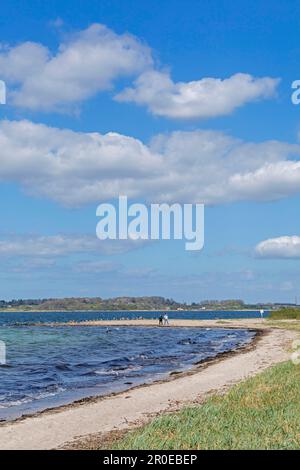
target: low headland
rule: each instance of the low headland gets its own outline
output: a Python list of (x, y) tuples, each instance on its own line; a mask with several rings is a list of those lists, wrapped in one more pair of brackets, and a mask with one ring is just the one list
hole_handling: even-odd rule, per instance
[(248, 304), (239, 299), (217, 300), (205, 300), (198, 302), (186, 303), (158, 296), (150, 296), (132, 297), (124, 296), (104, 299), (100, 297), (82, 297), (60, 298), (38, 299), (26, 299), (0, 300), (0, 311), (27, 312), (43, 312), (94, 311), (158, 311), (162, 310), (171, 311), (183, 311), (220, 310), (225, 311), (258, 310), (262, 308), (268, 310), (279, 307), (278, 305), (269, 303), (263, 304)]

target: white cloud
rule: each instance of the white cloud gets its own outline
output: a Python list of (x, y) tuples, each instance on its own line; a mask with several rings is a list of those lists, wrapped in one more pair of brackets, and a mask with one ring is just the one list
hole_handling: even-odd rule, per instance
[(21, 183), (30, 193), (43, 195), (67, 205), (79, 205), (90, 202), (95, 202), (114, 197), (123, 191), (130, 196), (140, 195), (141, 190), (141, 184), (158, 175), (161, 170), (161, 158), (155, 156), (139, 140), (114, 133), (103, 135), (96, 133), (87, 134), (74, 132), (69, 130), (61, 130), (26, 121), (16, 122), (2, 121), (0, 125), (0, 180), (16, 181)]
[[(0, 75), (9, 85), (8, 103), (23, 108), (45, 111), (69, 111), (81, 102), (94, 96), (99, 92), (111, 89), (117, 79), (123, 77), (138, 77), (131, 88), (127, 88), (116, 96), (116, 101), (131, 102), (147, 106), (153, 114), (171, 118), (206, 118), (229, 114), (237, 108), (251, 101), (273, 97), (279, 80), (268, 77), (256, 78), (248, 74), (238, 73), (226, 79), (214, 78), (205, 78), (188, 82), (173, 82), (168, 72), (155, 70), (151, 49), (137, 38), (129, 34), (117, 34), (103, 24), (94, 24), (86, 29), (68, 36), (54, 52), (43, 44), (32, 42), (24, 42), (15, 46), (0, 44)], [(51, 24), (61, 27), (61, 20), (59, 19)]]
[(124, 253), (140, 247), (142, 245), (139, 241), (127, 240), (109, 240), (101, 241), (97, 239), (96, 236), (86, 235), (55, 235), (51, 236), (27, 235), (11, 235), (0, 240), (0, 256), (4, 256), (9, 258), (14, 257), (34, 257), (35, 260), (42, 258), (42, 263), (48, 263), (47, 258), (50, 257), (64, 256), (81, 253), (88, 254), (97, 254), (106, 255)]
[(283, 236), (276, 238), (268, 239), (261, 242), (255, 247), (255, 253), (258, 257), (265, 258), (300, 258), (300, 236)]
[(123, 194), (131, 198), (145, 199), (149, 202), (202, 202), (209, 204), (246, 200), (275, 200), (300, 192), (300, 162), (296, 159), (300, 154), (300, 146), (277, 141), (268, 141), (260, 143), (244, 142), (218, 131), (201, 130), (190, 132), (175, 132), (171, 134), (156, 136), (148, 146), (137, 139), (115, 133), (102, 134), (96, 133), (83, 133), (52, 128), (27, 121), (0, 121), (0, 180), (19, 183), (29, 194), (43, 196), (67, 206), (78, 206), (89, 203), (100, 203)]
[(134, 87), (125, 89), (114, 98), (121, 102), (133, 102), (140, 105), (145, 105), (153, 114), (170, 118), (180, 118), (184, 119), (197, 118), (208, 118), (230, 114), (237, 108), (247, 103), (255, 100), (273, 97), (279, 80), (268, 77), (256, 78), (248, 74), (238, 73), (224, 80), (217, 78), (203, 78), (199, 80), (188, 82), (180, 82), (174, 83), (168, 73), (150, 70), (140, 75), (135, 82)]
[(114, 80), (120, 77), (129, 76), (139, 73), (152, 64), (151, 52), (149, 48), (141, 43), (138, 39), (128, 34), (118, 35), (104, 25), (95, 24), (84, 30), (71, 36), (64, 42), (60, 44), (56, 53), (52, 53), (48, 48), (39, 43), (25, 42), (14, 47), (4, 45), (0, 46), (0, 76), (14, 88), (10, 100), (14, 105), (35, 110), (52, 110), (63, 109), (73, 104), (89, 98), (99, 92), (111, 88)]

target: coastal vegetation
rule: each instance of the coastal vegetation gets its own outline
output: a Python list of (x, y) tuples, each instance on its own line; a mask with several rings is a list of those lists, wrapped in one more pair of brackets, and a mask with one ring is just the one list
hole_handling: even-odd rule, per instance
[(277, 365), (258, 375), (234, 387), (224, 396), (216, 395), (208, 399), (204, 404), (187, 407), (180, 412), (167, 414), (155, 419), (149, 424), (135, 430), (126, 433), (124, 437), (113, 439), (107, 444), (107, 448), (116, 450), (133, 449), (155, 449), (159, 450), (194, 449), (300, 449), (300, 365), (296, 366), (291, 361)]
[(175, 301), (175, 300), (157, 296), (128, 297), (128, 296), (104, 299), (100, 297), (83, 297), (40, 299), (20, 299), (8, 301), (0, 300), (0, 311), (71, 311), (104, 310), (108, 311), (131, 310), (151, 311), (168, 310), (231, 310), (258, 309), (262, 308), (267, 309), (273, 308), (273, 305), (251, 304), (247, 304), (239, 299), (217, 300), (207, 300), (189, 303)]
[(270, 312), (269, 319), (270, 320), (300, 320), (300, 307), (285, 307), (279, 309), (275, 311)]

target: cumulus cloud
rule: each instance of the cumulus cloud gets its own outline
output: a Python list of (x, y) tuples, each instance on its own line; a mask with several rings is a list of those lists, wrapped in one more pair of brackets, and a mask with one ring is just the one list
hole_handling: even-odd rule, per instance
[(99, 241), (96, 236), (87, 235), (75, 236), (65, 235), (56, 235), (50, 236), (30, 235), (11, 235), (11, 236), (0, 239), (0, 256), (9, 257), (32, 257), (40, 263), (49, 264), (48, 257), (53, 257), (84, 253), (107, 255), (123, 253), (130, 251), (141, 246), (140, 241), (126, 240), (111, 240)]
[(89, 98), (98, 92), (109, 89), (117, 78), (139, 73), (152, 64), (150, 49), (136, 38), (128, 34), (118, 35), (104, 25), (95, 24), (84, 30), (68, 37), (65, 42), (60, 44), (57, 51), (53, 53), (42, 44), (31, 42), (25, 42), (13, 47), (5, 45), (0, 45), (0, 76), (10, 84), (13, 90), (10, 101), (15, 105), (35, 110), (52, 110), (63, 109), (73, 104)]
[(148, 202), (201, 202), (212, 204), (245, 200), (275, 200), (297, 193), (300, 189), (300, 162), (296, 159), (300, 154), (300, 146), (277, 141), (268, 141), (260, 143), (245, 142), (218, 131), (201, 130), (189, 132), (176, 132), (166, 135), (156, 136), (147, 146), (137, 139), (116, 133), (101, 134), (97, 133), (83, 133), (53, 128), (27, 121), (0, 121), (0, 180), (18, 183), (30, 194), (46, 197), (67, 206), (74, 207), (90, 203), (97, 203), (117, 197), (122, 194), (132, 198), (144, 199)]
[(208, 118), (230, 114), (237, 108), (251, 101), (273, 97), (279, 80), (268, 77), (256, 78), (248, 74), (238, 73), (224, 80), (217, 78), (203, 78), (199, 80), (188, 82), (180, 82), (174, 83), (168, 73), (153, 70), (149, 70), (141, 74), (135, 82), (134, 87), (128, 88), (116, 95), (115, 100), (122, 102), (133, 102), (137, 104), (147, 106), (151, 113), (155, 115), (171, 118), (180, 118), (184, 119), (197, 118)]
[[(8, 102), (16, 106), (32, 110), (51, 111), (68, 111), (81, 102), (94, 96), (99, 92), (111, 89), (118, 78), (125, 77), (137, 78), (132, 87), (125, 89), (114, 98), (121, 102), (134, 102), (140, 105), (145, 105), (153, 114), (171, 118), (206, 118), (229, 114), (237, 108), (253, 100), (269, 98), (274, 95), (278, 80), (270, 77), (256, 78), (248, 74), (238, 73), (226, 79), (214, 78), (204, 78), (188, 82), (173, 82), (168, 72), (155, 69), (151, 49), (134, 36), (129, 34), (117, 34), (103, 24), (94, 24), (86, 29), (67, 36), (54, 52), (42, 44), (28, 41), (15, 45), (0, 44), (0, 76), (8, 82), (10, 91)], [(59, 18), (54, 24), (61, 27)]]
[(265, 258), (300, 258), (300, 236), (283, 236), (276, 238), (268, 239), (261, 242), (255, 247), (255, 253), (258, 257)]
[(78, 133), (68, 130), (61, 130), (26, 121), (16, 122), (0, 121), (0, 179), (20, 182), (30, 193), (43, 195), (69, 206), (98, 201), (114, 197), (122, 191), (130, 197), (140, 195), (142, 182), (147, 182), (151, 177), (158, 176), (161, 169), (161, 158), (156, 156), (144, 145), (139, 140), (114, 133), (110, 133), (103, 135), (96, 133)]

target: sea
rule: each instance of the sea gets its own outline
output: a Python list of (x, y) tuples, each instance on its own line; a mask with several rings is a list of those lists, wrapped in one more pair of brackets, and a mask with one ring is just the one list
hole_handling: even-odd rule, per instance
[(113, 312), (32, 312), (28, 313), (0, 312), (0, 340), (6, 344), (6, 363), (0, 366), (0, 421), (7, 421), (48, 409), (72, 403), (89, 397), (102, 396), (127, 390), (138, 385), (150, 383), (167, 378), (170, 374), (188, 370), (196, 364), (225, 352), (235, 350), (251, 342), (254, 338), (255, 332), (243, 329), (213, 328), (172, 328), (172, 319), (206, 319), (257, 318), (261, 315), (257, 311), (211, 312), (206, 311), (194, 312), (186, 311), (169, 312), (170, 327), (164, 328), (133, 326), (116, 326), (112, 327), (100, 326), (66, 326), (61, 324), (72, 321), (148, 318), (158, 318), (162, 312)]

